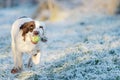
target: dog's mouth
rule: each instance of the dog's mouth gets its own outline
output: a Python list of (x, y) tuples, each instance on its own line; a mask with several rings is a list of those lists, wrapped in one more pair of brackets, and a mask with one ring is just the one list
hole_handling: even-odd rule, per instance
[(45, 43), (46, 41), (47, 43), (47, 37), (43, 36), (42, 38), (40, 35), (32, 35), (31, 38), (31, 42), (34, 44), (36, 44), (41, 41)]
[(34, 44), (36, 44), (41, 41), (43, 42), (47, 42), (47, 37), (43, 36), (45, 35), (43, 33), (42, 36), (41, 36), (39, 31), (34, 31), (32, 36), (31, 37), (31, 42)]
[(37, 44), (40, 40), (40, 37), (37, 35), (35, 35), (31, 37), (31, 41), (33, 44)]

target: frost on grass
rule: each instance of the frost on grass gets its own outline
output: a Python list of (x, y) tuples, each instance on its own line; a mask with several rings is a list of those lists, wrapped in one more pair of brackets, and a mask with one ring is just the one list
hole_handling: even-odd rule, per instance
[[(65, 21), (66, 22), (56, 23), (47, 23), (48, 26), (47, 29), (48, 42), (42, 46), (42, 51), (41, 63), (38, 65), (30, 69), (25, 68), (24, 66), (24, 71), (20, 73), (14, 75), (10, 73), (10, 71), (13, 66), (13, 62), (11, 53), (10, 42), (11, 42), (10, 35), (10, 27), (11, 23), (5, 23), (9, 25), (7, 25), (1, 24), (6, 27), (3, 27), (5, 28), (0, 27), (0, 32), (1, 30), (0, 37), (0, 79), (5, 80), (15, 80), (13, 79), (22, 80), (81, 80), (120, 80), (120, 28), (120, 21), (118, 17), (114, 16), (103, 16), (97, 15), (99, 16), (94, 16), (90, 15), (84, 16), (79, 15), (79, 18), (75, 16), (69, 17), (71, 18)], [(26, 64), (26, 60), (27, 56), (23, 57), (24, 64)], [(4, 15), (4, 19), (8, 17), (8, 15)], [(17, 13), (13, 13), (17, 16), (19, 14)], [(1, 14), (5, 12), (3, 10)]]

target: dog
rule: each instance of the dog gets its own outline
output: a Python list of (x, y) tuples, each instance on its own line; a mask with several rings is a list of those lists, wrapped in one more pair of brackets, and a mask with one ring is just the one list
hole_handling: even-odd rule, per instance
[[(40, 59), (40, 42), (47, 42), (47, 39), (45, 35), (45, 28), (46, 26), (44, 22), (36, 21), (38, 20), (33, 20), (32, 18), (26, 17), (22, 17), (18, 19), (13, 23), (11, 30), (11, 45), (13, 57), (14, 62), (14, 66), (12, 70), (11, 69), (11, 73), (14, 73), (12, 74), (16, 73), (21, 72), (23, 68), (22, 57), (23, 53), (28, 53), (30, 56), (30, 58), (29, 58), (27, 66), (30, 67), (32, 66), (32, 63), (37, 64), (39, 63)], [(34, 43), (31, 41), (31, 37), (35, 35), (40, 36), (40, 40), (42, 40), (36, 43)]]

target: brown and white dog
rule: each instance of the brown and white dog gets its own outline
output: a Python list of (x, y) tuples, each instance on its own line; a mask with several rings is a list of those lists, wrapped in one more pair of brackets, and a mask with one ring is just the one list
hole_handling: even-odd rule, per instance
[(23, 53), (27, 53), (31, 56), (30, 57), (28, 61), (28, 67), (30, 67), (33, 61), (34, 64), (38, 64), (40, 59), (40, 52), (39, 48), (40, 49), (39, 45), (40, 41), (38, 43), (34, 43), (31, 41), (31, 37), (34, 35), (39, 35), (41, 39), (42, 42), (46, 42), (47, 40), (47, 38), (45, 36), (45, 27), (46, 27), (44, 23), (36, 20), (34, 20), (30, 18), (24, 17), (22, 17), (18, 19), (13, 23), (11, 31), (11, 37), (12, 41), (11, 44), (13, 56), (14, 62), (14, 66), (12, 70), (11, 69), (11, 73), (16, 73), (21, 71), (22, 69), (22, 55)]

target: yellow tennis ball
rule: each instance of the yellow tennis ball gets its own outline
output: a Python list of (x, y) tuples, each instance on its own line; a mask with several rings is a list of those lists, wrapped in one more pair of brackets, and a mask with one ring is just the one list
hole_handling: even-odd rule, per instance
[(33, 44), (34, 43), (38, 43), (40, 41), (40, 37), (38, 36), (33, 36), (32, 39)]

